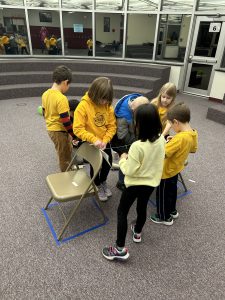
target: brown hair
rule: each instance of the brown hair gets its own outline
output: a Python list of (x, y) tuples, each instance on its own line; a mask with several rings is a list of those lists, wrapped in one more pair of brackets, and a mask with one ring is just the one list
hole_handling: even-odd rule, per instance
[(190, 111), (189, 107), (182, 102), (180, 103), (179, 103), (170, 108), (167, 113), (167, 119), (172, 122), (173, 122), (174, 119), (178, 120), (179, 122), (184, 123), (190, 122)]
[(53, 82), (58, 83), (56, 84), (60, 84), (63, 81), (68, 80), (68, 82), (69, 84), (72, 80), (72, 73), (71, 69), (70, 69), (67, 67), (63, 65), (56, 67), (54, 71), (53, 72), (52, 79), (53, 77)]
[(88, 95), (94, 103), (99, 104), (101, 100), (106, 100), (109, 106), (110, 104), (111, 106), (113, 99), (113, 88), (112, 83), (110, 79), (106, 77), (97, 77), (92, 83), (88, 91)]

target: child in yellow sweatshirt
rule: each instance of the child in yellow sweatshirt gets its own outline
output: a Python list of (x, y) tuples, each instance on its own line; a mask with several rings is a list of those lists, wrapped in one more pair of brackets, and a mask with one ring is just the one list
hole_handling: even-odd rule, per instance
[[(93, 144), (100, 149), (106, 152), (109, 157), (109, 162), (112, 163), (112, 158), (111, 149), (109, 143), (116, 132), (116, 121), (112, 105), (113, 95), (113, 87), (110, 79), (106, 77), (99, 77), (93, 81), (87, 93), (82, 98), (74, 113), (73, 131), (76, 136), (83, 141), (86, 141)], [(110, 170), (110, 166), (104, 159), (103, 161), (101, 170), (95, 179), (95, 183), (98, 188), (98, 193), (100, 201), (107, 201), (108, 197), (112, 196), (112, 193), (107, 185), (106, 181)]]
[(196, 152), (198, 145), (198, 136), (197, 131), (192, 129), (189, 123), (190, 121), (190, 110), (184, 103), (180, 103), (173, 106), (167, 113), (167, 117), (171, 126), (176, 133), (175, 137), (169, 137), (166, 145), (164, 165), (162, 177), (160, 184), (156, 192), (156, 197), (157, 213), (151, 216), (150, 219), (155, 223), (167, 225), (173, 225), (173, 219), (176, 219), (179, 215), (176, 209), (177, 191), (177, 185), (178, 175), (184, 168), (185, 161), (187, 160), (189, 153), (193, 153)]

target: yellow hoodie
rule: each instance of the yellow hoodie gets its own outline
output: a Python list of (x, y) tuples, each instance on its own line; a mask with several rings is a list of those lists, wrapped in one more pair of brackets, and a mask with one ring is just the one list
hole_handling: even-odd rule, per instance
[(166, 144), (164, 165), (162, 179), (170, 178), (176, 175), (184, 169), (184, 164), (186, 160), (188, 157), (189, 153), (195, 153), (198, 147), (198, 135), (196, 130), (192, 130), (190, 131), (183, 131), (178, 133)]
[(81, 100), (75, 111), (74, 115), (73, 130), (75, 135), (83, 141), (88, 141), (86, 142), (95, 143), (98, 139), (106, 143), (110, 142), (112, 138), (116, 132), (116, 121), (113, 107), (108, 105), (96, 105), (89, 97), (87, 92)]

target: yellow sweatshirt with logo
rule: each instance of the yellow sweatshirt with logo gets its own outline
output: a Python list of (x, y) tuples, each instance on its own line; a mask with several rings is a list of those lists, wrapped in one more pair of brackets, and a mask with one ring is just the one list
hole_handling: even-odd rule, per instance
[(81, 100), (81, 101), (77, 107), (74, 114), (73, 129), (74, 134), (83, 141), (88, 141), (86, 142), (95, 143), (98, 139), (106, 143), (110, 142), (112, 138), (116, 132), (116, 121), (113, 107), (108, 105), (98, 105), (93, 102), (88, 95), (88, 93), (86, 93)]
[(176, 175), (184, 169), (184, 164), (186, 160), (188, 157), (189, 153), (195, 153), (198, 147), (198, 135), (196, 130), (192, 130), (190, 131), (183, 131), (178, 133), (166, 144), (165, 153), (164, 167), (163, 170), (162, 179), (170, 178)]

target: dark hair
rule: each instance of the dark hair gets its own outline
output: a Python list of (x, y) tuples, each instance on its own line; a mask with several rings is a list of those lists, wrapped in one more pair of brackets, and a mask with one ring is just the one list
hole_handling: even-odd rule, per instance
[(76, 99), (72, 99), (70, 100), (69, 101), (69, 105), (70, 111), (75, 111), (77, 107), (80, 102), (80, 101)]
[(63, 65), (56, 67), (54, 71), (53, 72), (52, 79), (53, 77), (53, 82), (58, 83), (56, 84), (60, 84), (63, 81), (68, 80), (68, 82), (69, 84), (72, 80), (72, 71), (67, 67)]
[(167, 119), (172, 122), (173, 122), (174, 118), (175, 119), (181, 122), (181, 123), (185, 123), (190, 122), (190, 111), (189, 107), (182, 102), (180, 103), (179, 103), (170, 108), (167, 113)]
[(106, 100), (109, 105), (111, 105), (113, 100), (113, 90), (112, 83), (110, 79), (106, 77), (97, 77), (92, 83), (88, 91), (88, 95), (94, 103), (99, 104), (101, 100)]
[(137, 136), (137, 138), (143, 142), (147, 141), (148, 139), (151, 143), (157, 140), (161, 134), (162, 132), (162, 127), (157, 107), (155, 105), (148, 103), (149, 104), (144, 104), (139, 106), (136, 110), (134, 115), (135, 117), (135, 132)]

